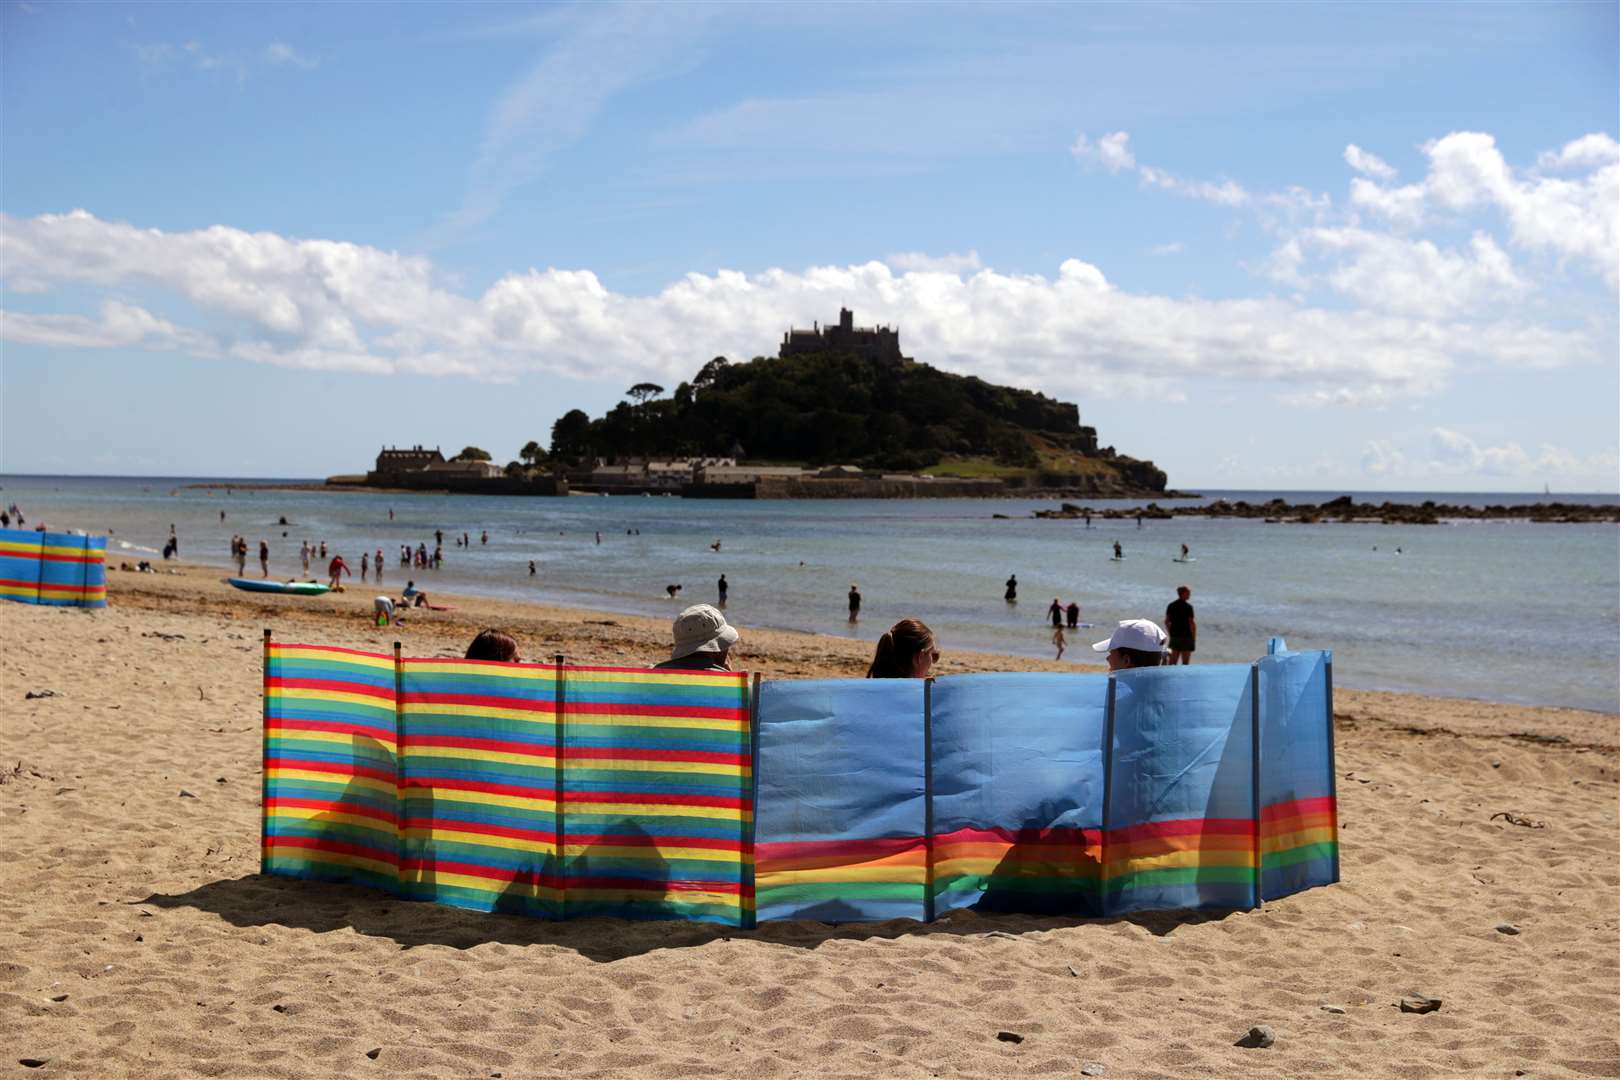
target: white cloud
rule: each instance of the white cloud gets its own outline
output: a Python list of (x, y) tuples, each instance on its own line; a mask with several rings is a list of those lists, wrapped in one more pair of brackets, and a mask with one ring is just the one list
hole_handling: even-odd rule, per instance
[(1606, 133), (1592, 133), (1573, 140), (1557, 151), (1548, 151), (1538, 155), (1538, 166), (1545, 169), (1557, 169), (1577, 167), (1599, 167), (1620, 161), (1620, 143)]
[(1185, 249), (1184, 242), (1174, 241), (1153, 246), (1148, 249), (1147, 253), (1152, 256), (1167, 256), (1182, 253)]
[(538, 178), (549, 155), (583, 137), (610, 98), (631, 86), (694, 62), (697, 53), (695, 29), (720, 11), (700, 5), (619, 5), (577, 8), (581, 15), (549, 36), (552, 46), (533, 68), (511, 86), (492, 107), (461, 205), (435, 227), (436, 238), (488, 221), (498, 210), (509, 192)]
[(1350, 184), (1350, 205), (1369, 210), (1396, 226), (1415, 227), (1423, 222), (1424, 214), (1425, 189), (1420, 183), (1391, 188), (1383, 187), (1362, 177), (1354, 177)]
[(1199, 180), (1185, 180), (1155, 166), (1141, 165), (1137, 171), (1142, 180), (1149, 185), (1181, 195), (1230, 207), (1242, 207), (1250, 202), (1250, 194), (1240, 185), (1230, 180), (1215, 182)]
[[(1486, 233), (1475, 233), (1467, 253), (1441, 248), (1429, 240), (1413, 240), (1357, 228), (1311, 228), (1290, 239), (1289, 259), (1308, 251), (1334, 261), (1323, 277), (1333, 289), (1372, 309), (1424, 316), (1448, 316), (1519, 298), (1529, 290), (1529, 284), (1516, 273), (1507, 255)], [(1289, 268), (1286, 258), (1280, 264), (1296, 283), (1298, 263)]]
[(1620, 474), (1620, 456), (1612, 451), (1582, 456), (1566, 448), (1544, 443), (1531, 452), (1513, 440), (1497, 446), (1485, 445), (1457, 430), (1439, 426), (1430, 429), (1426, 456), (1413, 456), (1386, 440), (1369, 440), (1361, 458), (1362, 471), (1370, 476), (1416, 480), (1454, 480), (1460, 477), (1552, 481), (1609, 490), (1613, 489)]
[(1422, 221), (1430, 208), (1457, 213), (1493, 208), (1506, 219), (1512, 243), (1525, 250), (1577, 261), (1595, 269), (1611, 287), (1620, 285), (1620, 143), (1601, 133), (1584, 136), (1538, 158), (1542, 168), (1587, 168), (1585, 176), (1566, 178), (1516, 172), (1504, 159), (1491, 134), (1458, 131), (1425, 145), (1430, 170), (1421, 184), (1389, 189), (1359, 178), (1352, 181), (1351, 203), (1372, 211), (1397, 224), (1410, 226)]
[(1391, 180), (1397, 175), (1396, 170), (1385, 161), (1353, 144), (1348, 144), (1343, 153), (1344, 159), (1351, 168), (1379, 180)]
[(507, 381), (533, 371), (580, 378), (679, 380), (716, 352), (741, 358), (772, 350), (783, 328), (851, 307), (861, 320), (900, 324), (907, 351), (946, 369), (972, 372), (993, 381), (1098, 396), (1174, 397), (1190, 379), (1270, 380), (1279, 394), (1318, 404), (1379, 404), (1439, 390), (1460, 363), (1560, 364), (1592, 357), (1589, 334), (1493, 319), (1479, 322), (1410, 317), (1398, 312), (1329, 310), (1278, 298), (1207, 300), (1127, 292), (1109, 283), (1098, 267), (1070, 258), (1053, 277), (980, 269), (970, 275), (918, 271), (899, 273), (885, 263), (686, 275), (652, 296), (612, 292), (589, 270), (534, 269), (506, 274), (479, 295), (465, 295), (443, 282), (428, 259), (338, 241), (294, 239), (223, 226), (176, 234), (105, 221), (77, 212), (23, 219), (0, 215), (0, 261), (7, 287), (46, 293), (61, 286), (177, 298), (176, 314), (112, 305), (99, 315), (8, 313), (1, 329), (13, 341), (61, 347), (159, 346), (199, 356), (326, 370), (417, 373)]
[(265, 47), (263, 54), (265, 62), (274, 65), (288, 65), (308, 70), (318, 67), (319, 59), (301, 53), (283, 42), (275, 41)]
[(891, 268), (902, 271), (944, 273), (957, 275), (982, 269), (983, 264), (977, 251), (971, 249), (965, 253), (949, 253), (939, 256), (933, 256), (920, 252), (905, 252), (888, 255), (882, 260)]
[(1130, 135), (1122, 130), (1101, 136), (1094, 142), (1083, 132), (1078, 135), (1070, 151), (1075, 158), (1084, 162), (1099, 164), (1110, 172), (1118, 172), (1124, 169), (1136, 168), (1136, 160), (1128, 145)]

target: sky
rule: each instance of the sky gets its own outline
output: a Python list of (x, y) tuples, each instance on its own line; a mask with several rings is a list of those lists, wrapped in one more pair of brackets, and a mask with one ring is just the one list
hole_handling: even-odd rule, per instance
[(382, 445), (482, 446), (503, 462), (574, 406), (599, 415), (641, 380), (672, 388), (712, 357), (773, 356), (784, 330), (854, 311), (858, 324), (897, 324), (904, 352), (923, 362), (1075, 401), (1104, 444), (1160, 464), (1176, 488), (1509, 491), (1620, 490), (1620, 4), (659, 5), (85, 4), (5, 1), (0, 7), (0, 462), (4, 472), (288, 477), (364, 471)]

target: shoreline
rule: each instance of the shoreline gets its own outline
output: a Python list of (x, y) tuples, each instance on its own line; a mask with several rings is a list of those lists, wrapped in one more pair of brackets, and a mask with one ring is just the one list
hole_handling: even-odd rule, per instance
[[(252, 612), (275, 631), (277, 640), (292, 641), (277, 629), (277, 624), (336, 630), (345, 641), (308, 640), (312, 644), (343, 644), (362, 636), (375, 651), (388, 652), (395, 639), (428, 643), (441, 654), (491, 624), (585, 649), (579, 654), (567, 653), (569, 661), (651, 665), (667, 657), (669, 618), (605, 608), (552, 603), (428, 589), (435, 601), (448, 601), (451, 611), (409, 610), (402, 625), (379, 630), (369, 620), (376, 589), (346, 586), (344, 592), (305, 597), (246, 592), (226, 585), (209, 564), (181, 563), (160, 567), (155, 575), (108, 571), (110, 605), (173, 612), (176, 602), (198, 613), (215, 613), (222, 609)], [(862, 677), (874, 643), (797, 628), (754, 624), (737, 628), (744, 635), (733, 666), (769, 677)], [(1336, 680), (1335, 701), (1397, 707), (1404, 717), (1421, 715), (1423, 701), (1470, 709), (1532, 710), (1539, 714), (1592, 718), (1554, 725), (1574, 745), (1606, 749), (1620, 742), (1620, 712), (1352, 685)], [(1038, 671), (1081, 674), (1106, 672), (1106, 665), (978, 649), (953, 649), (945, 642), (938, 676), (997, 671)], [(556, 650), (521, 638), (527, 658), (550, 660)], [(1093, 656), (1083, 632), (1070, 647), (1070, 655)], [(382, 591), (397, 596), (398, 585), (390, 585)], [(1600, 730), (1609, 729), (1594, 740), (1592, 728)]]

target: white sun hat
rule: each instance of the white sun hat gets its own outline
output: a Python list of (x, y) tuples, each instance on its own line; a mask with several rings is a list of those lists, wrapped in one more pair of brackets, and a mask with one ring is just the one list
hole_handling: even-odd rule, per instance
[(738, 641), (738, 630), (728, 624), (723, 614), (713, 606), (706, 604), (696, 604), (685, 609), (674, 619), (672, 659), (679, 659), (697, 652), (725, 652)]
[(1105, 653), (1117, 648), (1122, 648), (1148, 652), (1166, 652), (1168, 638), (1164, 630), (1150, 620), (1144, 619), (1121, 620), (1110, 638), (1092, 645), (1093, 651)]

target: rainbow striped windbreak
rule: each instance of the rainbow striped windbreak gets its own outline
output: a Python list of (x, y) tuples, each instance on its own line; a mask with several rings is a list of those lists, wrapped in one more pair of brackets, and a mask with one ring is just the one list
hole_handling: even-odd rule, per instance
[(476, 909), (557, 918), (591, 915), (703, 919), (739, 926), (753, 919), (752, 865), (745, 855), (752, 819), (752, 778), (747, 678), (744, 674), (505, 664), (439, 659), (406, 659), (310, 646), (269, 644), (266, 663), (264, 871), (386, 887), (404, 896)]
[(57, 606), (105, 607), (107, 602), (105, 558), (107, 541), (105, 537), (0, 528), (0, 598), (19, 602)]
[(1216, 665), (1096, 676), (995, 673), (938, 680), (811, 680), (749, 685), (745, 674), (407, 659), (311, 646), (266, 646), (264, 871), (381, 886), (409, 898), (545, 917), (695, 918), (748, 927), (758, 918), (868, 921), (905, 917), (927, 920), (950, 908), (1104, 915), (1151, 908), (1245, 907), (1339, 879), (1332, 758), (1330, 653), (1290, 653), (1279, 643), (1256, 665)]

